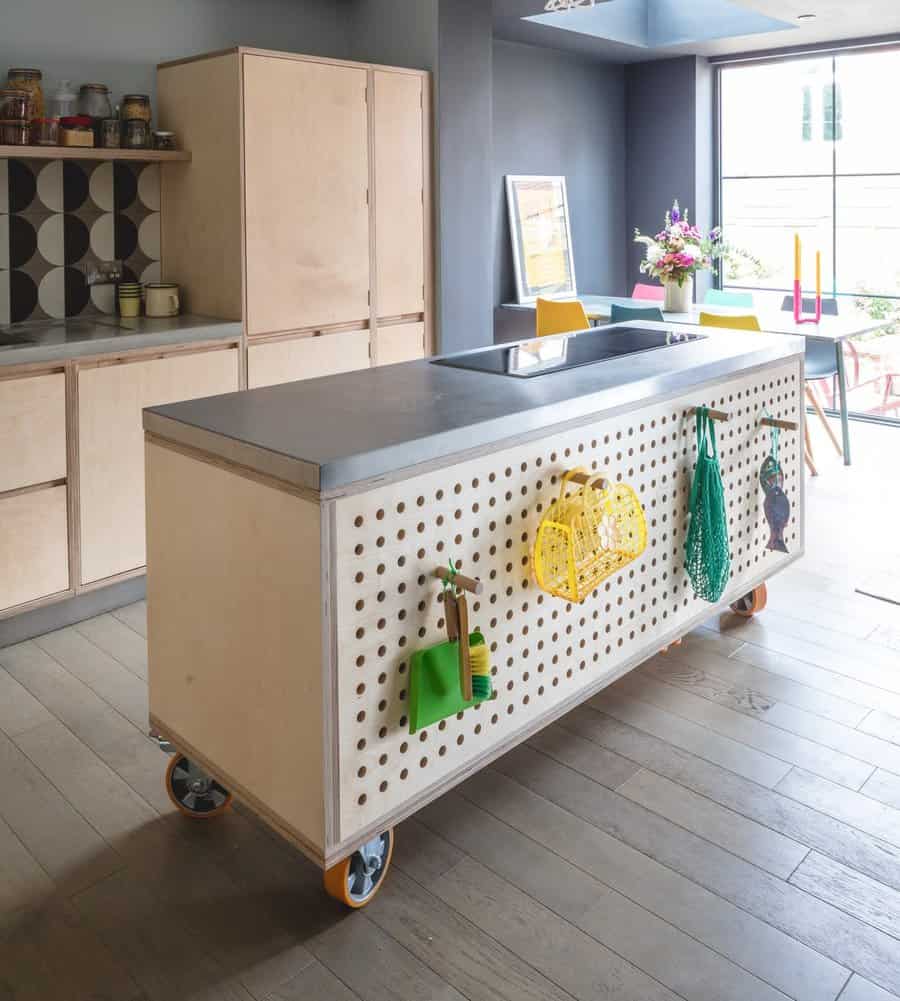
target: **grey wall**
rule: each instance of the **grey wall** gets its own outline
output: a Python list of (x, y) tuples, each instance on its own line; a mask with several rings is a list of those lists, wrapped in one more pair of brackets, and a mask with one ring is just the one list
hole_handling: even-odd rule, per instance
[(625, 229), (625, 69), (553, 50), (497, 40), (493, 47), (493, 175), (492, 192), (494, 304), (514, 300), (516, 293), (504, 181), (506, 174), (544, 174), (566, 176), (577, 283), (582, 292), (625, 294), (625, 255), (622, 242)]
[(457, 351), (493, 343), (491, 272), (493, 231), (491, 218), (492, 138), (492, 5), (484, 0), (440, 0), (437, 73), (438, 201), (440, 300), (439, 305), (442, 352)]
[(346, 14), (354, 0), (204, 0), (28, 0), (6, 13), (0, 39), (0, 72), (11, 66), (33, 66), (43, 69), (46, 94), (61, 77), (77, 83), (93, 81), (109, 84), (117, 103), (123, 92), (155, 93), (155, 67), (159, 62), (240, 44), (341, 57), (349, 54)]
[[(642, 280), (639, 270), (644, 248), (631, 242), (635, 226), (646, 234), (655, 235), (663, 223), (665, 211), (676, 197), (699, 225), (711, 226), (713, 214), (713, 143), (712, 72), (706, 60), (688, 56), (668, 60), (629, 65), (626, 69), (627, 159), (627, 282), (631, 283)], [(697, 295), (700, 300), (710, 283), (709, 276), (702, 276), (697, 282)]]
[(345, 0), (347, 17), (349, 22), (349, 58), (389, 65), (403, 66), (432, 71), (436, 69), (438, 54), (438, 16), (439, 0)]

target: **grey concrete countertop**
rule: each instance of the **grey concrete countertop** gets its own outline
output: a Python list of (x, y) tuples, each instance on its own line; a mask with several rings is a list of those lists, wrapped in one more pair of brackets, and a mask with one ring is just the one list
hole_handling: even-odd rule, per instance
[[(74, 358), (123, 352), (142, 348), (168, 346), (194, 342), (239, 339), (241, 335), (241, 323), (188, 314), (163, 319), (103, 317), (24, 323), (0, 328), (0, 366), (62, 361)], [(16, 343), (4, 343), (10, 336)]]
[[(798, 356), (805, 350), (803, 338), (709, 328), (704, 339), (529, 379), (512, 378), (417, 361), (153, 408), (144, 411), (145, 430), (322, 493), (338, 492), (355, 482), (393, 475), (408, 468), (480, 447), (489, 446), (564, 424), (635, 408), (759, 366)], [(697, 328), (674, 324), (622, 324), (697, 334)], [(600, 333), (608, 335), (617, 328), (606, 327)]]

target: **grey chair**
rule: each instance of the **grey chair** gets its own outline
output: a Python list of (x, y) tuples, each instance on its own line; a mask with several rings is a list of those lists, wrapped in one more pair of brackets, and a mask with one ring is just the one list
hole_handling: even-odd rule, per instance
[(610, 324), (641, 320), (663, 322), (664, 318), (661, 309), (657, 307), (630, 307), (612, 304), (610, 308)]
[[(837, 397), (837, 381), (839, 374), (836, 351), (843, 349), (841, 344), (835, 345), (830, 342), (807, 339), (805, 345), (805, 390), (807, 398), (823, 425), (839, 455), (843, 457), (843, 449), (832, 429), (811, 384), (817, 380), (832, 379), (832, 401)], [(822, 299), (822, 315), (838, 316), (838, 303), (836, 299)], [(807, 427), (806, 436), (807, 458), (813, 475), (817, 475), (809, 432)], [(803, 313), (810, 314), (815, 313), (815, 299), (802, 299)], [(793, 311), (793, 295), (786, 295), (781, 306), (783, 311)], [(850, 345), (855, 357), (855, 348)]]

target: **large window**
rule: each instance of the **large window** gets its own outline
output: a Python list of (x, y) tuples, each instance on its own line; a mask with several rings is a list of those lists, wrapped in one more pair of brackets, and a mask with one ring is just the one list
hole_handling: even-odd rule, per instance
[[(723, 287), (752, 290), (760, 308), (780, 308), (793, 283), (793, 233), (799, 232), (804, 247), (803, 294), (813, 295), (815, 284), (814, 251), (821, 250), (823, 295), (837, 297), (840, 313), (855, 312), (895, 321), (883, 331), (862, 337), (847, 349), (851, 410), (900, 420), (900, 132), (892, 118), (890, 95), (900, 91), (900, 50), (890, 49), (725, 66), (720, 69), (720, 179), (721, 219), (729, 242), (742, 252), (729, 260), (723, 271)], [(829, 406), (833, 388), (825, 385)]]

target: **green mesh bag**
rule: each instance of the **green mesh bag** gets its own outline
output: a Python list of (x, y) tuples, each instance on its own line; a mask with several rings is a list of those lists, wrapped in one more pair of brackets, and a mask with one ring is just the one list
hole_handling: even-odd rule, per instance
[(696, 412), (697, 458), (690, 498), (690, 516), (685, 548), (685, 568), (696, 595), (709, 602), (718, 602), (729, 580), (731, 561), (729, 547), (727, 515), (713, 423), (710, 419), (707, 408), (697, 407)]

